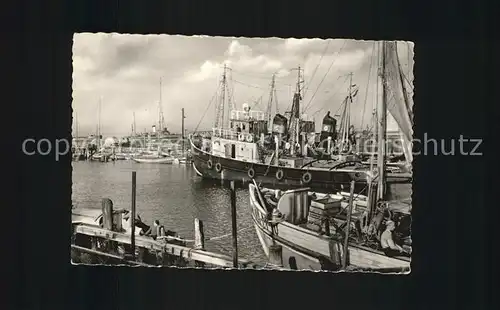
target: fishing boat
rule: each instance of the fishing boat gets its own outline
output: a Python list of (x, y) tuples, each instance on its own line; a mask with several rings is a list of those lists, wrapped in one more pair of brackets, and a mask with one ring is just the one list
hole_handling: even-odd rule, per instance
[[(250, 201), (253, 222), (261, 244), (266, 255), (270, 255), (270, 246), (277, 244), (283, 247), (283, 266), (293, 269), (332, 270), (345, 269), (397, 272), (409, 270), (411, 261), (411, 183), (411, 178), (406, 179), (406, 183), (390, 183), (386, 167), (386, 158), (385, 137), (387, 126), (386, 111), (389, 111), (404, 134), (405, 141), (411, 141), (412, 131), (411, 109), (412, 104), (405, 88), (397, 54), (396, 42), (384, 42), (381, 47), (382, 97), (377, 108), (378, 121), (377, 150), (377, 164), (369, 169), (356, 172), (367, 180), (365, 189), (355, 194), (354, 184), (358, 181), (351, 177), (350, 194), (337, 190), (315, 191), (308, 187), (288, 190), (281, 196), (276, 187), (259, 187), (254, 179), (249, 185)], [(404, 252), (397, 256), (388, 256), (382, 250), (380, 243), (380, 236), (388, 220), (395, 222), (394, 241), (402, 246)], [(406, 162), (406, 166), (411, 165), (411, 142), (403, 144)], [(391, 99), (393, 104), (387, 104)]]
[[(339, 126), (338, 139), (336, 127), (337, 121), (328, 113), (323, 120), (323, 126), (320, 135), (314, 132), (314, 121), (308, 120), (306, 115), (300, 115), (301, 87), (302, 81), (299, 73), (296, 91), (293, 97), (292, 110), (289, 118), (279, 114), (275, 115), (270, 133), (268, 127), (271, 118), (269, 105), (267, 112), (253, 111), (248, 104), (243, 104), (243, 110), (232, 110), (228, 117), (229, 125), (225, 128), (220, 124), (224, 124), (224, 102), (221, 102), (215, 125), (210, 135), (196, 139), (194, 135), (190, 137), (193, 166), (197, 174), (204, 178), (240, 181), (246, 183), (255, 178), (259, 183), (275, 187), (285, 188), (306, 186), (315, 189), (335, 189), (344, 187), (350, 178), (356, 178), (356, 192), (365, 187), (363, 178), (358, 174), (358, 170), (366, 170), (370, 165), (363, 164), (360, 158), (352, 152), (352, 146), (350, 119), (350, 106), (359, 89), (350, 81), (348, 93), (342, 104), (343, 111)], [(224, 92), (225, 72), (221, 84)], [(321, 140), (316, 142), (318, 136)]]

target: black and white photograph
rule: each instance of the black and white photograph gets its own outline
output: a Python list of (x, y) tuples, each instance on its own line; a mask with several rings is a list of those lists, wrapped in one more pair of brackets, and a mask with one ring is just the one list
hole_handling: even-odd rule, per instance
[(73, 39), (72, 154), (71, 263), (90, 265), (224, 269), (250, 269), (284, 271), (374, 272), (406, 275), (411, 272), (412, 235), (413, 127), (413, 88), (414, 43), (406, 41), (377, 41), (342, 39), (258, 38), (166, 35), (141, 35), (110, 33), (75, 33)]

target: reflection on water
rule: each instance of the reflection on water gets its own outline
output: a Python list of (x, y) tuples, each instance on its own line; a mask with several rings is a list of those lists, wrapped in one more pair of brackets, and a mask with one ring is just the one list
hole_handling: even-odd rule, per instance
[[(182, 165), (142, 164), (129, 161), (120, 161), (113, 163), (81, 162), (73, 162), (73, 175), (72, 198), (75, 208), (83, 207), (100, 208), (102, 198), (109, 198), (113, 201), (115, 209), (123, 208), (130, 209), (131, 203), (131, 179), (132, 171), (137, 171), (137, 191), (136, 200), (137, 212), (146, 223), (150, 225), (157, 218), (166, 228), (177, 232), (186, 239), (194, 239), (194, 219), (198, 218), (203, 221), (206, 238), (214, 237), (231, 233), (231, 218), (229, 190), (219, 183), (199, 178), (191, 167)], [(266, 262), (265, 257), (253, 227), (238, 232), (238, 245), (239, 257), (259, 262)], [(239, 188), (237, 192), (237, 228), (242, 229), (252, 225), (247, 188)], [(230, 236), (218, 240), (206, 241), (206, 250), (215, 250), (231, 256), (232, 241)]]

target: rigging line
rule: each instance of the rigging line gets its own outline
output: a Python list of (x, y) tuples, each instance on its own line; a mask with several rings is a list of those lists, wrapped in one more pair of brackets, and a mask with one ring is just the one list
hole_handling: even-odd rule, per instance
[[(188, 243), (193, 243), (196, 241), (193, 239), (185, 239), (180, 237), (170, 236), (165, 236), (163, 237), (158, 237), (158, 239), (162, 239), (175, 240), (182, 241)], [(231, 233), (226, 234), (213, 237), (205, 238), (205, 241), (208, 241), (219, 240), (223, 238), (228, 237), (232, 235), (232, 231)], [(247, 230), (253, 227), (253, 225), (252, 225), (241, 228), (236, 232), (241, 232), (245, 230)]]
[(237, 73), (238, 74), (247, 76), (251, 76), (259, 78), (264, 78), (264, 76), (268, 76), (268, 73), (252, 73), (242, 72), (233, 68), (231, 70)]
[(318, 91), (321, 85), (330, 71), (330, 70), (333, 66), (338, 58), (339, 55), (345, 46), (347, 41), (344, 41), (343, 45), (342, 46), (336, 54), (337, 57), (334, 58), (327, 71), (320, 82), (313, 95), (306, 106), (303, 111), (304, 111), (308, 108)]
[(256, 106), (260, 104), (262, 100), (263, 96), (262, 94), (261, 96), (260, 96), (255, 100), (254, 101), (253, 105), (252, 105), (251, 109), (252, 111), (255, 107)]
[(304, 90), (304, 92), (303, 96), (305, 99), (305, 96), (317, 71), (321, 63), (324, 56), (325, 55), (330, 44), (330, 41), (328, 41), (326, 47), (325, 45), (325, 49), (323, 51), (319, 61), (313, 72), (308, 84), (308, 85)]
[[(242, 73), (238, 71), (236, 71), (237, 74), (242, 76), (246, 76), (246, 77), (258, 79), (263, 80), (269, 80), (268, 74), (265, 75), (267, 76), (256, 76), (252, 74), (244, 73)], [(281, 84), (283, 83), (277, 81), (274, 83), (279, 84), (277, 83)]]
[(370, 64), (369, 68), (367, 84), (365, 96), (364, 101), (363, 111), (362, 115), (361, 124), (361, 129), (363, 129), (365, 115), (366, 109), (367, 100), (369, 87), (370, 83), (371, 74), (372, 72), (373, 60), (375, 52), (375, 46), (376, 48), (375, 42), (373, 42), (372, 53), (370, 60)]
[[(326, 104), (327, 103), (337, 94), (339, 90), (343, 88), (343, 87), (347, 81), (349, 77), (347, 76), (345, 76), (344, 82), (341, 84), (337, 84), (342, 86), (336, 89), (332, 95), (326, 100), (325, 101), (322, 107), (318, 109), (314, 114), (313, 112), (313, 116), (315, 115), (324, 109)], [(343, 76), (339, 76), (337, 79), (337, 80), (341, 78), (339, 77), (343, 77)], [(341, 108), (343, 104), (343, 100), (342, 103), (340, 106)]]
[(233, 83), (232, 70), (229, 70), (228, 79), (226, 86), (228, 97), (228, 102), (229, 114), (233, 107), (234, 106), (233, 97), (234, 90)]
[[(232, 82), (243, 85), (249, 87), (258, 89), (262, 89), (266, 91), (267, 91), (270, 89), (259, 86), (249, 84), (236, 80), (233, 79)], [(276, 91), (286, 91), (288, 90), (282, 89), (276, 89), (275, 87)], [(282, 84), (285, 85), (290, 85), (288, 84)]]
[(255, 106), (262, 102), (262, 99), (268, 90), (266, 89), (265, 89), (262, 94), (262, 95), (258, 97), (256, 101), (254, 101), (254, 103), (252, 107), (250, 108), (253, 109), (254, 109)]
[(211, 99), (205, 111), (196, 127), (194, 131), (195, 132), (197, 131), (202, 121), (209, 109), (217, 95), (218, 91), (218, 89), (222, 83), (221, 81), (219, 84), (219, 86), (214, 94)]

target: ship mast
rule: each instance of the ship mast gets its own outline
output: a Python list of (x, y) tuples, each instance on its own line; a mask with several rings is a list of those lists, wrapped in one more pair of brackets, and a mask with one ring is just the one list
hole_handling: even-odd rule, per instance
[(135, 112), (133, 112), (133, 120), (132, 135), (135, 136), (136, 134), (136, 125), (135, 116)]
[(339, 151), (342, 153), (346, 145), (349, 145), (350, 118), (351, 105), (353, 102), (353, 98), (357, 93), (357, 89), (352, 90), (355, 85), (352, 84), (352, 78), (353, 74), (352, 72), (348, 74), (350, 79), (349, 84), (348, 95), (344, 101), (344, 107), (341, 119), (340, 128), (339, 126), (340, 136)]
[(381, 65), (380, 66), (380, 76), (382, 84), (382, 97), (379, 101), (379, 105), (377, 110), (378, 128), (378, 143), (377, 160), (378, 176), (377, 197), (379, 200), (385, 198), (385, 176), (386, 171), (385, 166), (386, 166), (385, 159), (385, 150), (386, 130), (387, 124), (386, 113), (387, 109), (386, 94), (387, 91), (386, 78), (385, 58), (386, 54), (386, 42), (382, 41)]
[(159, 112), (158, 119), (158, 126), (160, 134), (163, 130), (165, 126), (164, 122), (164, 118), (162, 106), (162, 77), (160, 77), (160, 82), (159, 97), (159, 101), (158, 114)]
[(98, 151), (100, 149), (100, 145), (101, 129), (101, 112), (102, 96), (99, 97), (98, 108), (98, 118), (97, 135), (97, 147)]
[[(272, 129), (272, 122), (271, 124), (272, 116), (271, 111), (274, 97), (276, 97), (275, 80), (275, 74), (272, 75), (271, 87), (267, 108), (267, 117), (268, 125), (270, 132)], [(277, 98), (275, 98), (276, 104), (275, 102), (277, 108)]]
[(223, 127), (225, 122), (225, 105), (226, 95), (225, 97), (226, 89), (227, 78), (226, 73), (228, 68), (227, 67), (225, 63), (224, 65), (224, 69), (221, 84), (222, 84), (221, 95), (221, 100), (216, 110), (216, 115), (215, 126), (216, 128)]
[(290, 135), (290, 139), (289, 141), (291, 146), (291, 150), (290, 154), (293, 155), (295, 154), (295, 144), (299, 141), (300, 127), (300, 100), (302, 99), (301, 94), (301, 88), (300, 84), (304, 82), (302, 79), (300, 66), (296, 69), (292, 69), (298, 71), (296, 89), (296, 91), (293, 97), (293, 101), (290, 119), (290, 125), (289, 129)]
[(184, 158), (185, 150), (184, 141), (185, 137), (184, 120), (186, 118), (184, 112), (184, 108), (181, 109), (182, 115), (182, 121), (181, 126), (182, 134), (181, 132), (182, 144), (182, 155)]

